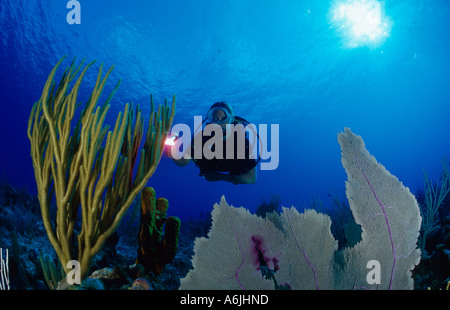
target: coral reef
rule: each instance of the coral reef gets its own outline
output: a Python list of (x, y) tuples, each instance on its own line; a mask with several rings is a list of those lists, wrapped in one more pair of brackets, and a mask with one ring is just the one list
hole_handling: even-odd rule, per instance
[[(79, 105), (77, 101), (79, 89), (86, 71), (92, 66), (93, 62), (84, 67), (70, 92), (68, 88), (83, 66), (83, 61), (77, 68), (74, 64), (75, 59), (64, 72), (58, 85), (54, 81), (54, 76), (64, 57), (52, 69), (46, 82), (40, 99), (33, 105), (28, 124), (28, 135), (31, 145), (31, 153), (44, 225), (49, 239), (63, 267), (70, 261), (76, 259), (80, 264), (82, 279), (87, 276), (94, 257), (103, 247), (108, 239), (117, 229), (123, 216), (136, 197), (144, 187), (158, 165), (163, 151), (165, 138), (171, 126), (175, 111), (175, 96), (171, 108), (166, 104), (154, 112), (152, 99), (149, 127), (136, 171), (135, 166), (143, 133), (143, 118), (138, 106), (135, 112), (128, 103), (124, 112), (119, 114), (113, 131), (108, 131), (109, 127), (103, 125), (114, 93), (118, 88), (119, 82), (103, 105), (97, 108), (97, 103), (107, 80), (113, 68), (111, 67), (103, 79), (101, 65), (94, 88), (75, 127), (71, 126), (76, 110)], [(77, 244), (74, 243), (75, 231), (75, 223), (80, 207), (82, 220), (81, 230), (77, 236)], [(50, 205), (52, 198), (56, 200), (57, 210), (56, 218), (51, 218)], [(78, 253), (73, 252), (76, 245)]]
[[(117, 289), (131, 290), (133, 282), (137, 279), (146, 279), (150, 284), (149, 290), (177, 290), (180, 285), (180, 278), (184, 277), (192, 267), (191, 258), (193, 254), (193, 239), (199, 234), (196, 219), (187, 220), (187, 225), (182, 225), (183, 229), (179, 236), (177, 253), (171, 262), (164, 266), (160, 274), (147, 273), (142, 265), (135, 263), (137, 241), (131, 239), (127, 236), (118, 235), (116, 240), (107, 245), (94, 257), (91, 267), (92, 272), (83, 280), (81, 285), (67, 286), (66, 280), (59, 283), (59, 288), (86, 290), (100, 289), (104, 290)], [(3, 250), (4, 257), (7, 248), (9, 252), (9, 274), (11, 290), (46, 290), (58, 287), (55, 283), (66, 276), (60, 273), (61, 265), (43, 227), (41, 217), (31, 211), (27, 211), (20, 216), (27, 217), (31, 215), (40, 228), (30, 232), (24, 227), (16, 227), (11, 224), (19, 221), (15, 218), (9, 217), (0, 217), (0, 246)], [(11, 203), (19, 201), (29, 201), (33, 204), (28, 206), (29, 210), (39, 209), (39, 203), (35, 196), (31, 195), (25, 191), (18, 191), (5, 182), (3, 183), (8, 190), (0, 191), (0, 201), (6, 201), (6, 204), (0, 204), (0, 214), (8, 215), (17, 207)], [(115, 275), (107, 276), (107, 271), (114, 272)], [(3, 199), (2, 193), (6, 195), (9, 199)], [(133, 237), (137, 239), (137, 230)], [(77, 220), (76, 227), (81, 226)]]
[(442, 172), (439, 182), (434, 182), (428, 177), (428, 173), (424, 170), (423, 174), (424, 188), (416, 194), (422, 216), (422, 225), (420, 233), (419, 243), (422, 253), (422, 258), (420, 263), (413, 271), (413, 276), (415, 280), (415, 288), (420, 289), (446, 289), (450, 280), (450, 227), (449, 222), (450, 216), (450, 176), (446, 160), (442, 160)]
[(167, 199), (163, 198), (156, 199), (155, 190), (151, 187), (146, 187), (141, 194), (141, 220), (139, 234), (139, 245), (136, 263), (142, 264), (147, 272), (152, 272), (156, 274), (160, 274), (164, 266), (174, 259), (178, 246), (178, 241), (180, 229), (180, 219), (172, 216), (167, 218), (167, 210), (169, 205)]
[[(136, 210), (129, 209), (129, 217), (118, 234), (113, 235), (94, 258), (91, 267), (92, 272), (82, 281), (82, 285), (70, 287), (66, 289), (101, 290), (119, 289), (126, 290), (174, 290), (180, 288), (181, 280), (192, 270), (193, 242), (196, 237), (208, 237), (207, 231), (211, 231), (211, 214), (208, 212), (199, 217), (183, 220), (178, 240), (178, 248), (173, 260), (163, 267), (160, 274), (145, 271), (144, 266), (135, 263), (139, 219), (140, 203), (135, 203)], [(9, 267), (10, 289), (15, 290), (44, 290), (55, 288), (55, 284), (63, 275), (59, 274), (60, 263), (54, 249), (50, 243), (43, 225), (37, 197), (28, 193), (25, 189), (16, 190), (3, 179), (0, 182), (0, 246), (3, 250), (3, 259), (7, 248), (9, 252)], [(421, 255), (421, 262), (413, 269), (414, 289), (424, 290), (429, 289), (448, 289), (450, 278), (450, 230), (448, 214), (450, 203), (450, 195), (446, 195), (438, 209), (434, 223), (434, 227), (426, 236), (425, 248)], [(274, 251), (262, 234), (253, 234), (249, 244), (249, 262), (256, 270), (257, 276), (267, 282), (269, 288), (284, 289), (295, 289), (294, 284), (281, 276), (285, 268), (280, 251)], [(332, 219), (331, 232), (335, 239), (345, 238), (342, 248), (337, 249), (339, 254), (346, 248), (352, 248), (361, 241), (361, 228), (353, 219), (348, 217), (349, 207), (348, 203), (339, 200), (334, 194), (330, 202), (336, 206), (335, 212), (328, 213)], [(279, 230), (283, 225), (282, 221), (276, 222), (281, 215), (272, 213), (265, 218)], [(426, 207), (424, 193), (416, 193), (417, 201), (421, 207)], [(333, 231), (334, 222), (342, 222), (342, 229)], [(56, 215), (57, 208), (52, 203), (49, 214)], [(80, 230), (81, 224), (79, 216), (75, 226), (75, 231)], [(319, 235), (310, 229), (305, 235)], [(243, 217), (239, 217), (234, 223), (241, 221)], [(391, 212), (393, 207), (389, 207), (387, 212)], [(305, 247), (305, 255), (310, 251)], [(313, 264), (313, 258), (307, 256)], [(305, 241), (299, 237), (299, 242)], [(368, 177), (371, 176), (364, 170)]]
[(421, 261), (417, 267), (413, 270), (413, 275), (415, 282), (415, 289), (445, 289), (450, 281), (450, 225), (443, 225), (435, 228), (427, 237), (427, 245), (425, 251), (423, 251)]
[[(126, 275), (125, 279), (116, 278), (119, 285), (106, 277), (94, 279), (87, 278), (78, 289), (127, 289), (175, 290), (180, 287), (180, 278), (184, 278), (192, 268), (193, 242), (196, 237), (207, 237), (207, 231), (211, 228), (211, 216), (209, 212), (198, 218), (185, 219), (181, 227), (177, 252), (173, 261), (165, 266), (160, 275), (146, 274), (142, 265), (135, 265), (137, 241), (131, 240), (130, 236), (123, 236), (119, 233), (119, 241), (111, 246), (116, 250), (103, 248), (95, 258), (91, 268), (96, 275), (98, 270), (113, 271), (115, 266), (124, 270)], [(14, 227), (11, 222), (21, 222), (14, 218), (5, 216), (0, 219), (0, 246), (4, 250), (9, 249), (10, 285), (12, 290), (23, 289), (45, 290), (50, 289), (47, 285), (39, 259), (40, 254), (44, 255), (56, 267), (59, 263), (42, 225), (42, 220), (30, 210), (39, 209), (39, 204), (35, 196), (29, 194), (23, 190), (16, 190), (4, 181), (5, 190), (0, 190), (0, 201), (5, 201), (0, 207), (0, 214), (9, 214), (17, 208), (14, 203), (22, 201), (30, 201), (30, 205), (22, 216), (31, 216), (40, 228), (30, 232), (25, 228)], [(426, 253), (422, 253), (421, 263), (413, 269), (414, 288), (419, 290), (434, 289), (445, 289), (450, 278), (447, 260), (442, 254), (449, 253), (450, 247), (450, 230), (448, 226), (440, 225), (428, 236), (426, 249)], [(266, 263), (267, 268), (262, 264), (261, 273), (265, 270), (268, 279), (275, 286), (274, 281), (278, 281), (274, 266)], [(255, 247), (256, 251), (260, 250), (264, 257), (271, 259), (263, 243)], [(19, 257), (17, 263), (12, 251), (12, 239), (16, 231), (15, 247)], [(281, 289), (284, 283), (280, 281), (277, 286)], [(132, 287), (133, 283), (137, 278), (136, 287)], [(9, 199), (3, 199), (2, 193), (6, 195)], [(150, 283), (150, 288), (145, 286), (146, 282)], [(133, 235), (136, 240), (137, 230)], [(330, 217), (335, 220), (334, 215)]]

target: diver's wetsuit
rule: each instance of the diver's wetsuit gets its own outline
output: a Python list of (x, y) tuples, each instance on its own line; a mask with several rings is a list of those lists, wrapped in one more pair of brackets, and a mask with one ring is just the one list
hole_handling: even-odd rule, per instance
[[(234, 175), (239, 175), (248, 172), (256, 166), (258, 161), (254, 158), (250, 158), (250, 143), (246, 134), (245, 139), (245, 153), (244, 159), (238, 159), (238, 151), (237, 144), (238, 138), (236, 132), (234, 132), (234, 155), (233, 159), (226, 159), (226, 139), (223, 140), (223, 159), (205, 159), (203, 152), (203, 147), (207, 141), (213, 137), (214, 133), (210, 136), (202, 136), (203, 143), (202, 144), (202, 155), (201, 159), (196, 159), (196, 150), (194, 150), (194, 141), (192, 141), (191, 146), (191, 154), (193, 154), (193, 160), (195, 164), (199, 167), (200, 171), (200, 175), (207, 173), (217, 172), (222, 173), (227, 173)], [(214, 152), (215, 146), (213, 143), (211, 151)], [(197, 155), (199, 154), (197, 151)]]

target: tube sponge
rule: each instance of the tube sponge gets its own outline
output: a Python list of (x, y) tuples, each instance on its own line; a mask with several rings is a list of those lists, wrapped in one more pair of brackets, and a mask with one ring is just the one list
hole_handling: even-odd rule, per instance
[(147, 187), (142, 191), (141, 198), (141, 215), (139, 235), (139, 241), (138, 256), (136, 262), (143, 265), (147, 272), (153, 272), (160, 275), (164, 266), (172, 261), (176, 254), (181, 223), (179, 218), (171, 216), (167, 218), (167, 211), (169, 204), (167, 199), (163, 198), (156, 198), (155, 190), (151, 187)]
[[(283, 207), (281, 214), (271, 213), (264, 219), (252, 214), (244, 208), (235, 208), (228, 205), (223, 196), (219, 204), (215, 204), (212, 213), (213, 224), (207, 238), (196, 238), (194, 246), (193, 268), (182, 281), (180, 289), (413, 289), (411, 271), (420, 259), (420, 252), (416, 247), (421, 220), (417, 201), (407, 188), (392, 175), (368, 153), (362, 139), (346, 128), (344, 133), (340, 133), (338, 138), (342, 151), (342, 162), (348, 176), (346, 193), (355, 219), (362, 229), (362, 240), (352, 247), (338, 251), (338, 245), (330, 230), (331, 221), (328, 216), (310, 209), (300, 214), (294, 207), (288, 208)], [(370, 272), (368, 262), (380, 262), (379, 281), (374, 282), (367, 280)]]

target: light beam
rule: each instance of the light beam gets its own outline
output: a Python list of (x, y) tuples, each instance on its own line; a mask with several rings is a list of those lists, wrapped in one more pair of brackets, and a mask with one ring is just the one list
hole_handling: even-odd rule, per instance
[(391, 21), (385, 14), (382, 4), (376, 0), (348, 0), (346, 1), (336, 1), (331, 8), (331, 22), (344, 39), (345, 45), (351, 48), (362, 46), (367, 46), (376, 47), (382, 44), (389, 35), (391, 27)]

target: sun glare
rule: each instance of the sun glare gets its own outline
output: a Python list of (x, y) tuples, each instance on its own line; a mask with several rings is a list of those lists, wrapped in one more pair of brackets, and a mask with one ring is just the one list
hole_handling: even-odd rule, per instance
[(389, 19), (384, 13), (382, 6), (379, 1), (373, 0), (348, 0), (335, 2), (331, 10), (331, 21), (341, 35), (343, 36), (345, 43), (348, 47), (369, 46), (375, 47), (381, 45), (389, 35), (391, 24)]

